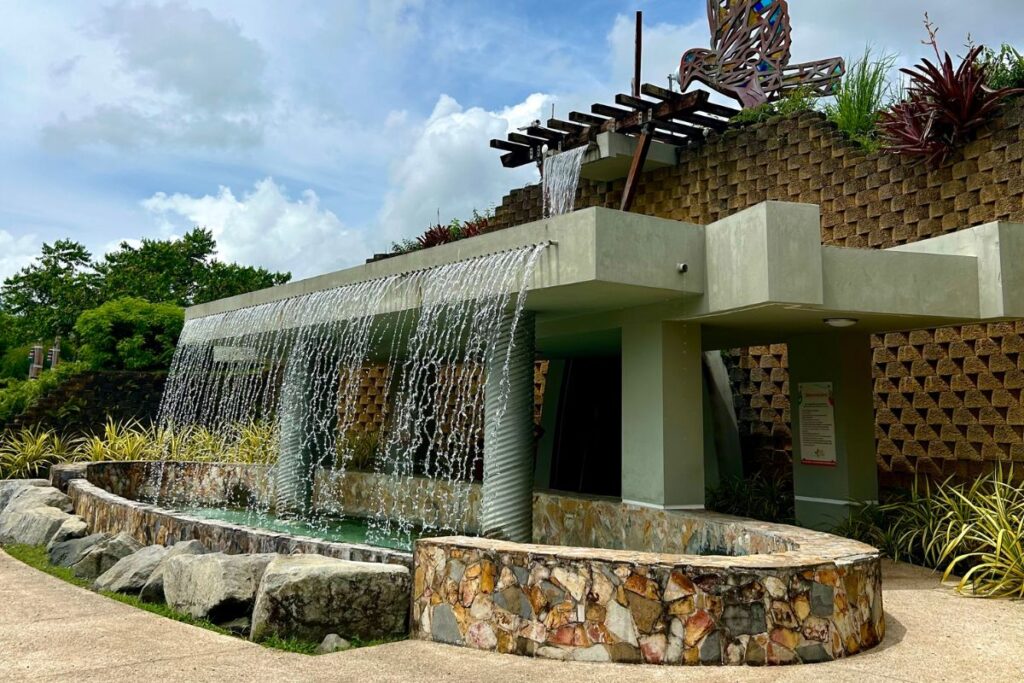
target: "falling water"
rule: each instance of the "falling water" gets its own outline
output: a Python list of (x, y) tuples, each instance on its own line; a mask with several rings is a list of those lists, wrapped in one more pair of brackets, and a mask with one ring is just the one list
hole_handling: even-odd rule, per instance
[(546, 156), (543, 162), (542, 185), (545, 217), (551, 217), (567, 213), (573, 210), (583, 157), (587, 150), (587, 146), (583, 145), (561, 153)]
[[(240, 425), (267, 421), (280, 440), (281, 457), (268, 475), (264, 494), (250, 501), (250, 508), (262, 513), (287, 501), (293, 513), (322, 526), (347, 514), (338, 494), (356, 455), (357, 443), (351, 438), (360, 416), (360, 387), (371, 364), (388, 364), (386, 395), (390, 397), (386, 419), (377, 437), (372, 500), (376, 502), (368, 528), (370, 541), (408, 543), (415, 530), (465, 532), (471, 482), (480, 477), (484, 418), (484, 368), (500, 324), (520, 317), (530, 276), (546, 244), (521, 248), (397, 276), (386, 277), (187, 321), (171, 368), (160, 411), (160, 423), (172, 431), (198, 427), (227, 436)], [(315, 508), (295, 495), (319, 474), (323, 478)], [(508, 364), (497, 384), (507, 397)], [(160, 491), (161, 466), (151, 489)]]

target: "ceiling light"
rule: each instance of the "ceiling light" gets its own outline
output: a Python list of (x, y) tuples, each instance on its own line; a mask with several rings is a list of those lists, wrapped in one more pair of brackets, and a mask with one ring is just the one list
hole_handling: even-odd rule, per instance
[(844, 328), (851, 327), (857, 324), (860, 320), (853, 318), (825, 318), (823, 321), (825, 324), (835, 328)]

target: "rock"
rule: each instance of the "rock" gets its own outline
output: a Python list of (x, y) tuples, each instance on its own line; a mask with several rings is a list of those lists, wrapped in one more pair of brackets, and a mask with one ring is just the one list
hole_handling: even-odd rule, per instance
[(140, 591), (139, 598), (151, 602), (165, 602), (164, 585), (164, 569), (167, 561), (172, 557), (180, 555), (199, 555), (207, 553), (206, 548), (198, 540), (192, 540), (177, 543), (169, 548), (156, 568), (152, 573)]
[(7, 544), (47, 545), (65, 521), (70, 518), (68, 514), (55, 507), (39, 506), (28, 507), (24, 506), (17, 506), (14, 500), (0, 515), (0, 543)]
[(835, 610), (834, 599), (834, 589), (830, 586), (817, 583), (813, 583), (811, 587), (810, 602), (812, 615), (820, 617), (828, 617), (832, 616)]
[(251, 618), (247, 616), (243, 616), (220, 624), (221, 628), (223, 628), (238, 636), (247, 637), (251, 631)]
[(84, 553), (91, 549), (96, 544), (108, 539), (111, 535), (104, 533), (96, 533), (82, 538), (53, 543), (48, 546), (47, 550), (50, 564), (63, 567), (69, 567), (78, 562)]
[(4, 510), (13, 497), (22, 491), (25, 487), (46, 487), (50, 485), (45, 479), (16, 479), (14, 480), (6, 480), (0, 481), (0, 513)]
[(141, 591), (168, 551), (164, 546), (152, 545), (143, 548), (118, 560), (112, 567), (97, 578), (92, 586), (94, 590), (118, 592), (128, 594), (137, 594)]
[(260, 585), (253, 614), (252, 639), (258, 641), (272, 635), (318, 641), (330, 633), (339, 633), (367, 640), (405, 634), (411, 597), (411, 578), (407, 567), (396, 565), (347, 561), (315, 555), (278, 556), (267, 568)]
[(637, 632), (631, 611), (617, 602), (613, 600), (608, 603), (604, 624), (610, 634), (616, 638), (618, 642), (624, 642), (634, 646), (638, 644), (637, 637)]
[(67, 492), (69, 483), (76, 479), (87, 479), (87, 469), (91, 463), (85, 462), (78, 462), (76, 463), (66, 463), (54, 465), (50, 469), (50, 485), (65, 493)]
[(54, 535), (50, 542), (52, 544), (61, 543), (69, 540), (82, 538), (88, 535), (88, 527), (85, 521), (79, 516), (75, 515), (71, 515), (61, 526)]
[(432, 611), (430, 624), (431, 628), (431, 639), (436, 642), (459, 645), (464, 643), (455, 614), (449, 605), (445, 603), (441, 603), (434, 607)]
[(350, 642), (331, 632), (325, 637), (317, 649), (317, 654), (328, 654), (347, 650), (352, 647)]
[(141, 544), (124, 532), (100, 541), (84, 552), (79, 560), (70, 567), (77, 577), (85, 579), (94, 579), (108, 571), (123, 558), (136, 552), (142, 548)]
[(24, 486), (15, 492), (9, 499), (0, 515), (0, 519), (5, 515), (16, 510), (25, 510), (37, 507), (51, 507), (56, 508), (66, 513), (72, 513), (73, 509), (70, 498), (56, 489), (46, 486)]
[(181, 554), (168, 558), (163, 566), (164, 593), (168, 605), (195, 618), (207, 619), (215, 623), (224, 623), (241, 616), (249, 616), (252, 610), (257, 590), (267, 565), (278, 556), (274, 554), (228, 555), (221, 552), (197, 555)]

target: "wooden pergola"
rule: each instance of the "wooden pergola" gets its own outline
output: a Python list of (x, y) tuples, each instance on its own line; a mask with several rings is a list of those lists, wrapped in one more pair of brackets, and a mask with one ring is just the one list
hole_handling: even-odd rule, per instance
[(652, 84), (643, 84), (635, 95), (619, 94), (615, 96), (615, 105), (593, 103), (590, 113), (570, 112), (568, 121), (554, 118), (549, 119), (546, 126), (535, 125), (527, 127), (524, 132), (510, 132), (506, 139), (491, 139), (490, 147), (505, 151), (500, 160), (505, 167), (512, 168), (542, 161), (546, 154), (562, 152), (595, 142), (599, 133), (614, 132), (639, 138), (627, 178), (621, 210), (629, 210), (650, 145), (652, 140), (680, 147), (696, 146), (703, 142), (708, 131), (722, 131), (728, 126), (728, 121), (738, 110), (709, 102), (709, 92), (700, 90), (680, 94)]

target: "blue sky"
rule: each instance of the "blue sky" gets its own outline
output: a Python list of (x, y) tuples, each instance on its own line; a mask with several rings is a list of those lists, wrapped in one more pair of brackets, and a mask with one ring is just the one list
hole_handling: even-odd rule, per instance
[[(415, 235), (439, 216), (443, 221), (495, 205), (509, 189), (535, 180), (532, 169), (504, 170), (486, 141), (535, 118), (546, 118), (553, 103), (560, 115), (627, 90), (631, 74), (633, 11), (645, 11), (645, 80), (663, 83), (685, 49), (708, 44), (704, 0), (521, 2), (409, 0), (259, 2), (255, 0), (185, 1), (55, 2), (3, 0), (0, 53), (0, 277), (11, 274), (37, 253), (42, 242), (72, 236), (100, 254), (124, 239), (177, 236), (196, 223), (214, 230), (224, 258), (307, 276), (353, 264), (400, 238)], [(912, 61), (923, 54), (921, 19), (926, 8), (940, 27), (944, 47), (959, 50), (968, 31), (979, 41), (1024, 43), (1024, 10), (1017, 0), (963, 1), (791, 0), (795, 59), (859, 54), (867, 42)]]

